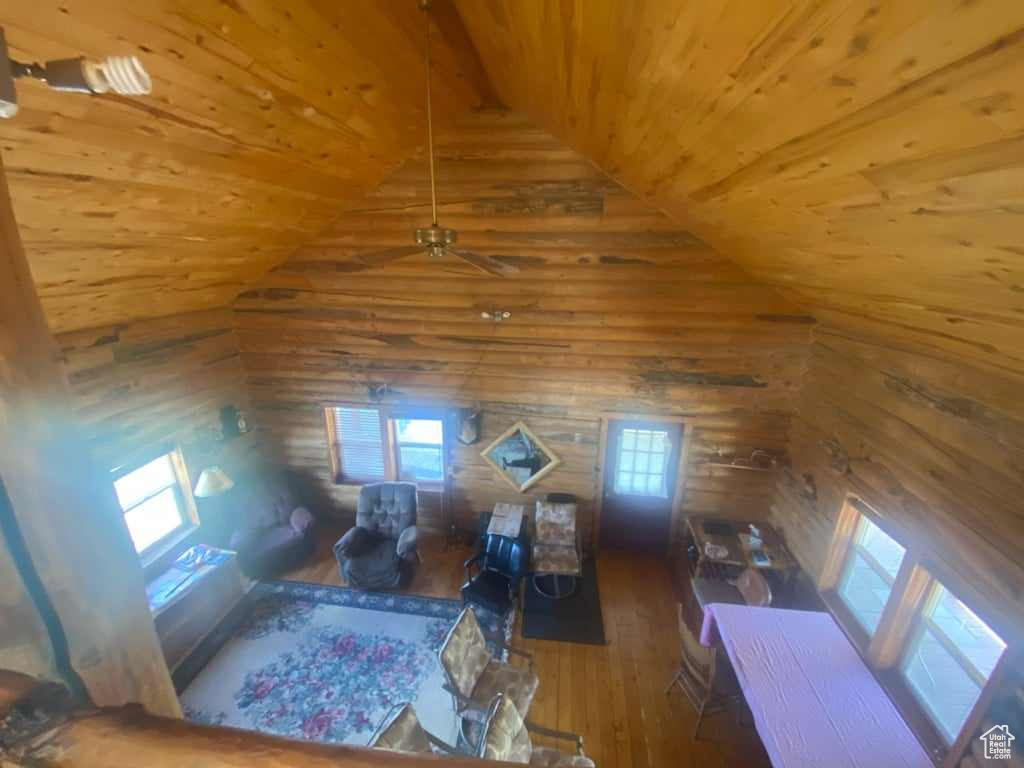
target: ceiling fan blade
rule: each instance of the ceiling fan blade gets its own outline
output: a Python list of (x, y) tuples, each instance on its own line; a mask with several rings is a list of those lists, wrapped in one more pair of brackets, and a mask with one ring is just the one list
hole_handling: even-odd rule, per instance
[(519, 272), (517, 268), (499, 261), (491, 257), (470, 252), (462, 251), (458, 251), (451, 248), (445, 248), (445, 252), (468, 263), (481, 271), (494, 276), (501, 277), (505, 277)]
[(372, 252), (357, 254), (355, 259), (369, 266), (382, 265), (406, 256), (424, 252), (425, 250), (422, 246), (416, 245), (394, 247)]

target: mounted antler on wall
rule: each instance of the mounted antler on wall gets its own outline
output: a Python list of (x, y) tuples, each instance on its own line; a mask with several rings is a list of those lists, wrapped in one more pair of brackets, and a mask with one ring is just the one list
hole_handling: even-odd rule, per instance
[(820, 441), (820, 445), (829, 457), (829, 468), (832, 473), (842, 477), (850, 473), (850, 460), (846, 451), (835, 437)]
[(721, 448), (716, 448), (716, 454), (722, 459), (718, 461), (706, 461), (706, 466), (767, 472), (777, 470), (780, 465), (788, 464), (788, 458), (783, 453), (775, 453), (762, 449), (754, 449), (748, 457), (737, 457), (727, 458)]
[(464, 445), (470, 445), (474, 444), (479, 440), (480, 434), (480, 411), (477, 409), (465, 409), (459, 411), (459, 418), (458, 429), (456, 437), (459, 442)]

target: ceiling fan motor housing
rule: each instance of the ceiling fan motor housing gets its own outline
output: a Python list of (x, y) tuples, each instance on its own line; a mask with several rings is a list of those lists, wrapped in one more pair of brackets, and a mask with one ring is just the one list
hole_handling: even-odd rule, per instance
[(442, 247), (454, 244), (457, 240), (457, 234), (455, 230), (444, 228), (435, 225), (430, 227), (415, 229), (415, 236), (417, 244), (426, 247)]

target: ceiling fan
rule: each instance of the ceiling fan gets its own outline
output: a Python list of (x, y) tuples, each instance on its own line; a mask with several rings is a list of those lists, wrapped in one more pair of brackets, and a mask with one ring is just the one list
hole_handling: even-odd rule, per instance
[(382, 265), (409, 255), (425, 252), (436, 258), (447, 255), (459, 259), (488, 274), (501, 277), (518, 272), (516, 268), (491, 257), (453, 248), (458, 238), (455, 229), (441, 227), (438, 222), (432, 120), (431, 87), (431, 27), (429, 14), (431, 6), (430, 0), (420, 0), (419, 7), (425, 14), (426, 24), (426, 106), (432, 221), (431, 226), (414, 229), (415, 245), (402, 246), (356, 255), (357, 260), (369, 266)]

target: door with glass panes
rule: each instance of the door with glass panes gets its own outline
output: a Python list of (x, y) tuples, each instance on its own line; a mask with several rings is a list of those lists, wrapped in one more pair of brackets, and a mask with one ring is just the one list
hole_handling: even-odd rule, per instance
[(621, 548), (660, 554), (667, 552), (673, 501), (683, 430), (682, 424), (629, 420), (609, 420), (604, 471), (603, 502), (601, 516), (601, 547)]

